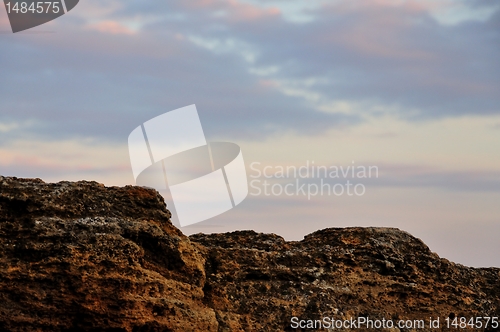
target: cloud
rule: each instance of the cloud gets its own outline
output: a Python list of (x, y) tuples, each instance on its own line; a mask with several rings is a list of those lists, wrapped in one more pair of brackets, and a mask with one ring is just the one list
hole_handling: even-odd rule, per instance
[(335, 6), (323, 8), (316, 21), (306, 25), (290, 25), (288, 29), (277, 29), (271, 24), (266, 28), (267, 34), (253, 36), (253, 43), (262, 45), (262, 62), (269, 66), (280, 63), (290, 64), (277, 74), (282, 81), (290, 81), (313, 77), (331, 82), (317, 87), (312, 90), (321, 96), (322, 104), (332, 102), (339, 99), (376, 104), (400, 105), (403, 116), (413, 115), (416, 109), (422, 117), (436, 117), (451, 116), (469, 113), (494, 113), (499, 111), (500, 100), (496, 93), (500, 87), (498, 63), (496, 59), (499, 49), (498, 44), (499, 30), (489, 27), (489, 22), (468, 22), (451, 27), (441, 25), (426, 12), (410, 10), (405, 7), (394, 7), (366, 6), (340, 14)]
[(25, 130), (34, 126), (34, 123), (31, 121), (25, 121), (23, 122), (0, 122), (0, 134), (4, 134), (16, 131)]
[(4, 176), (31, 177), (37, 177), (50, 182), (54, 182), (66, 180), (80, 180), (84, 179), (97, 181), (111, 185), (123, 185), (130, 184), (133, 179), (130, 169), (126, 144), (121, 145), (105, 143), (93, 140), (33, 140), (20, 138), (0, 146), (0, 174)]
[(179, 38), (179, 32), (160, 31), (150, 34), (130, 35), (102, 33), (70, 27), (66, 33), (57, 33), (53, 39), (32, 39), (28, 41), (2, 40), (5, 51), (0, 57), (7, 62), (15, 62), (15, 66), (10, 66), (3, 72), (1, 105), (3, 118), (32, 118), (45, 125), (35, 129), (42, 135), (57, 136), (101, 137), (114, 140), (123, 140), (136, 125), (164, 112), (192, 103), (198, 105), (207, 130), (224, 135), (232, 134), (260, 137), (276, 130), (287, 130), (291, 128), (299, 131), (316, 130), (329, 127), (342, 117), (311, 111), (293, 99), (282, 99), (280, 93), (261, 86), (258, 78), (248, 74), (245, 61), (231, 54), (233, 48), (224, 54), (213, 55), (211, 51), (194, 44), (186, 38)]
[(105, 20), (107, 21), (103, 21), (92, 24), (90, 24), (87, 28), (96, 30), (100, 32), (114, 34), (122, 34), (131, 35), (135, 33), (133, 30), (122, 24), (118, 22), (110, 20)]
[[(220, 137), (233, 135), (244, 138), (262, 139), (274, 133), (292, 131), (307, 134), (318, 134), (331, 128), (354, 125), (369, 116), (381, 116), (380, 109), (389, 109), (411, 122), (470, 114), (497, 114), (500, 110), (500, 66), (496, 60), (499, 50), (498, 11), (483, 1), (458, 2), (442, 1), (337, 1), (324, 4), (317, 1), (306, 7), (296, 2), (275, 2), (220, 0), (203, 0), (191, 2), (145, 3), (130, 0), (101, 2), (87, 1), (78, 10), (53, 22), (56, 32), (49, 37), (2, 38), (1, 62), (12, 64), (3, 70), (0, 94), (1, 121), (18, 121), (29, 118), (45, 125), (33, 129), (32, 134), (67, 137), (99, 137), (109, 140), (122, 140), (135, 125), (164, 112), (192, 103), (198, 104), (208, 135)], [(490, 10), (480, 20), (471, 15), (450, 25), (436, 20), (436, 13), (449, 11), (457, 6), (469, 13)], [(314, 18), (299, 23), (285, 17), (292, 12)]]

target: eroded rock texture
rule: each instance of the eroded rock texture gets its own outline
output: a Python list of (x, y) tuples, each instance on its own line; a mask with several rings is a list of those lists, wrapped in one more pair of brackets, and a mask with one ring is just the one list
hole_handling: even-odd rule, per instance
[(39, 180), (0, 178), (0, 330), (17, 331), (171, 331), (217, 331), (218, 325), (214, 311), (204, 304), (203, 287), (205, 283), (204, 259), (190, 240), (171, 224), (163, 199), (155, 191), (138, 187), (108, 188), (95, 182), (87, 182), (47, 184)]
[(161, 196), (154, 190), (131, 186), (107, 188), (95, 182), (63, 182), (51, 184), (39, 180), (0, 177), (0, 330), (13, 331), (291, 331), (291, 316), (304, 319), (368, 317), (375, 319), (425, 319), (429, 317), (478, 316), (500, 316), (500, 269), (474, 269), (452, 263), (430, 252), (426, 245), (407, 233), (396, 229), (370, 228), (327, 229), (310, 234), (301, 242), (286, 242), (279, 236), (245, 231), (222, 234), (185, 236), (170, 223), (170, 215)]

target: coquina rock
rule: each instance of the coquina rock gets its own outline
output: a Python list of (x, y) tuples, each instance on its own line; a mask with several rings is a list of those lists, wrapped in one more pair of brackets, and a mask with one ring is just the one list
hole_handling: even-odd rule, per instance
[[(392, 228), (336, 228), (317, 231), (296, 242), (287, 242), (281, 236), (244, 231), (221, 234), (198, 234), (187, 237), (173, 226), (163, 198), (154, 190), (140, 187), (107, 187), (95, 182), (73, 182), (45, 183), (41, 180), (0, 177), (0, 331), (297, 331), (320, 330), (307, 324), (359, 321), (385, 322), (386, 329), (356, 326), (358, 331), (411, 331), (410, 327), (397, 327), (400, 322), (424, 322), (424, 328), (414, 329), (420, 331), (446, 331), (446, 318), (451, 323), (455, 318), (500, 317), (500, 268), (475, 269), (452, 263), (431, 252), (423, 242), (403, 231)], [(469, 325), (459, 331), (500, 331), (491, 321), (487, 328)], [(429, 328), (430, 318), (440, 320), (440, 329)], [(351, 330), (344, 326), (336, 331)], [(388, 326), (389, 319), (395, 326)]]

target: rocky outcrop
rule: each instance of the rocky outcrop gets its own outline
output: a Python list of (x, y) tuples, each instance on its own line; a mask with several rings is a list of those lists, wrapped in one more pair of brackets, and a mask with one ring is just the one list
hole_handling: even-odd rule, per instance
[(207, 279), (204, 289), (207, 305), (216, 310), (221, 331), (291, 331), (291, 316), (305, 320), (320, 320), (325, 317), (340, 320), (362, 317), (368, 317), (373, 320), (419, 320), (440, 317), (441, 327), (446, 317), (465, 317), (500, 316), (500, 269), (475, 269), (452, 263), (431, 252), (423, 242), (400, 230), (391, 228), (331, 228), (312, 233), (299, 242), (285, 242), (280, 236), (249, 231), (207, 235), (197, 234), (190, 239), (206, 246), (206, 271)]
[(440, 317), (441, 329), (446, 317), (500, 317), (500, 269), (475, 269), (452, 263), (433, 254), (423, 242), (398, 229), (380, 228), (325, 229), (306, 236), (302, 241), (288, 242), (276, 235), (244, 231), (222, 234), (198, 234), (187, 238), (170, 223), (170, 215), (161, 196), (154, 190), (134, 186), (108, 188), (95, 182), (63, 182), (52, 184), (36, 179), (0, 178), (0, 330), (11, 331), (293, 331), (292, 317), (304, 320), (318, 320), (324, 317), (340, 320), (367, 317), (371, 319), (418, 320)]
[(138, 187), (108, 188), (95, 182), (85, 182), (48, 184), (41, 181), (10, 178), (0, 178), (0, 296), (0, 330), (19, 331), (217, 331), (218, 325), (214, 310), (205, 305), (203, 287), (205, 283), (204, 258), (190, 240), (170, 223), (170, 215), (161, 196), (153, 190)]

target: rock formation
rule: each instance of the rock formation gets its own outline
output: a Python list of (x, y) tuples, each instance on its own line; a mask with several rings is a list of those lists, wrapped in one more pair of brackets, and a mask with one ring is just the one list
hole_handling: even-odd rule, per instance
[[(155, 190), (132, 186), (107, 188), (96, 182), (61, 182), (51, 185), (40, 180), (0, 177), (0, 331), (289, 331), (309, 329), (293, 328), (292, 317), (302, 320), (352, 320), (361, 317), (373, 320), (426, 320), (440, 318), (440, 330), (446, 330), (445, 320), (457, 317), (500, 317), (500, 268), (477, 269), (455, 264), (432, 253), (423, 242), (400, 230), (389, 228), (337, 228), (317, 231), (296, 242), (286, 242), (281, 236), (244, 231), (222, 234), (199, 234), (187, 237), (170, 223), (170, 215), (161, 196)], [(384, 330), (407, 331), (412, 329), (395, 327)], [(491, 324), (486, 331), (500, 330)], [(426, 325), (421, 331), (433, 331)]]

